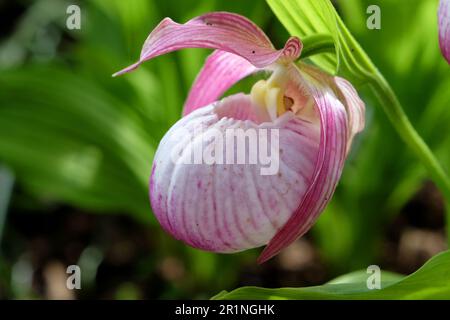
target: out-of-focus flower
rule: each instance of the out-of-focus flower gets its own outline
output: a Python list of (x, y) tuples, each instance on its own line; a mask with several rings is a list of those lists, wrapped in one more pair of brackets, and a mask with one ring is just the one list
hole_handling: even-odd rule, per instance
[(438, 15), (439, 37), (439, 42), (442, 53), (446, 60), (450, 65), (450, 0), (441, 0), (438, 11)]
[[(177, 24), (167, 17), (153, 30), (145, 42), (138, 62), (121, 71), (117, 75), (136, 69), (143, 61), (183, 48), (210, 48), (215, 50), (207, 59), (192, 87), (184, 107), (184, 116), (169, 130), (161, 141), (155, 156), (150, 181), (150, 198), (154, 213), (165, 230), (175, 237), (194, 247), (216, 252), (235, 252), (268, 244), (259, 258), (259, 262), (266, 261), (309, 230), (332, 196), (339, 179), (353, 136), (364, 128), (364, 105), (352, 85), (343, 78), (335, 77), (305, 63), (294, 63), (301, 53), (303, 43), (296, 37), (289, 38), (283, 49), (276, 50), (264, 32), (246, 18), (236, 14), (224, 12), (212, 12), (193, 19), (184, 24)], [(225, 161), (190, 163), (193, 150), (214, 150), (215, 156), (235, 141), (236, 136), (226, 134), (231, 130), (247, 133), (252, 131), (259, 133), (263, 130), (276, 130), (278, 141), (268, 141), (268, 148), (279, 156), (277, 170), (268, 174), (261, 174), (262, 163), (237, 163)], [(249, 94), (240, 93), (218, 100), (231, 86), (246, 76), (263, 70), (270, 75), (267, 79), (256, 82)], [(253, 156), (249, 141), (244, 154), (247, 160)], [(179, 162), (173, 160), (174, 151), (178, 157)], [(220, 139), (212, 133), (220, 133)], [(233, 151), (240, 152), (234, 145)], [(229, 160), (236, 160), (234, 154)]]

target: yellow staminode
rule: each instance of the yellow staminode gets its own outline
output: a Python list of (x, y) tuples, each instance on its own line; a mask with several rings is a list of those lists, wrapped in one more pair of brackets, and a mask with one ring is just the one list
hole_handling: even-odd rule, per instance
[(272, 121), (282, 114), (286, 111), (284, 103), (283, 89), (278, 85), (277, 81), (273, 81), (269, 80), (261, 80), (255, 83), (251, 90), (250, 95), (253, 103), (260, 108), (259, 112), (264, 115), (268, 115), (268, 116)]

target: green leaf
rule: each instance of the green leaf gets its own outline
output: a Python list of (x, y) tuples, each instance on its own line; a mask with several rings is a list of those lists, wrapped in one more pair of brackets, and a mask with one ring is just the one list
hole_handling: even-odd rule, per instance
[(243, 287), (227, 293), (221, 292), (212, 299), (265, 299), (269, 300), (274, 299), (448, 299), (450, 296), (450, 250), (437, 255), (424, 264), (421, 268), (411, 275), (403, 277), (399, 275), (383, 271), (381, 273), (381, 289), (375, 289), (371, 290), (367, 288), (366, 281), (370, 275), (365, 273), (365, 271), (359, 271), (342, 276), (321, 286), (297, 288), (288, 288), (270, 289), (254, 287)]
[[(310, 51), (310, 46), (315, 47), (319, 46), (326, 47), (330, 45), (323, 41), (326, 35), (333, 41), (335, 48), (335, 53), (322, 53), (316, 56), (310, 58), (315, 64), (330, 73), (342, 75), (353, 82), (365, 82), (375, 72), (375, 68), (364, 51), (353, 37), (344, 24), (329, 0), (267, 0), (270, 7), (281, 22), (291, 34), (306, 40), (304, 44), (306, 54)], [(322, 36), (315, 39), (310, 38), (318, 35)]]
[[(337, 45), (337, 30), (333, 13), (333, 8), (329, 2), (313, 0), (300, 1), (292, 0), (283, 1), (279, 0), (267, 0), (267, 2), (275, 14), (291, 35), (297, 36), (302, 40), (307, 37), (321, 35), (330, 39)], [(323, 53), (310, 58), (314, 63), (330, 73), (335, 73), (338, 68), (338, 56), (334, 53)], [(310, 49), (310, 46), (315, 46), (317, 41), (323, 41), (320, 38), (316, 39), (309, 38), (304, 44), (304, 49), (307, 53)]]

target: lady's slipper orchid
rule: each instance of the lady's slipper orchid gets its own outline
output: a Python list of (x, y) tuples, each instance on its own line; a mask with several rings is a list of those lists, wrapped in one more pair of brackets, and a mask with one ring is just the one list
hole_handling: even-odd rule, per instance
[(446, 60), (450, 65), (450, 0), (441, 0), (438, 11), (439, 36), (439, 42), (442, 53)]
[[(264, 32), (246, 18), (233, 13), (212, 12), (193, 19), (184, 24), (177, 24), (167, 17), (153, 30), (145, 42), (138, 62), (121, 71), (117, 75), (133, 70), (146, 60), (183, 48), (209, 48), (216, 49), (207, 59), (190, 92), (184, 107), (183, 116), (164, 136), (155, 155), (150, 182), (150, 197), (153, 210), (164, 229), (175, 237), (194, 247), (216, 252), (235, 252), (268, 244), (259, 258), (259, 262), (266, 261), (306, 232), (313, 224), (331, 198), (339, 179), (353, 136), (364, 127), (364, 105), (349, 82), (341, 78), (331, 76), (312, 66), (302, 63), (297, 65), (293, 62), (300, 56), (302, 44), (298, 38), (292, 36), (281, 50), (276, 50)], [(228, 129), (259, 130), (264, 129), (279, 129), (279, 167), (276, 174), (260, 175), (261, 164), (230, 164), (212, 163), (187, 164), (172, 161), (171, 154), (175, 149), (181, 157), (191, 156), (189, 151), (197, 147), (212, 148), (218, 140), (206, 138), (212, 129), (223, 133), (226, 146), (230, 138), (224, 133)], [(270, 73), (269, 79), (256, 82), (249, 94), (240, 93), (218, 100), (225, 91), (246, 76), (264, 70)], [(205, 128), (200, 134), (195, 131), (198, 126)]]

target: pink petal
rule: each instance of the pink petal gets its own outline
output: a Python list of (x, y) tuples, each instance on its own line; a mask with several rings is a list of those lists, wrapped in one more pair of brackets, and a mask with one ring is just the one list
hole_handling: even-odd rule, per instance
[(260, 28), (245, 17), (236, 14), (224, 12), (213, 12), (198, 17), (191, 20), (184, 24), (179, 24), (174, 22), (169, 18), (165, 18), (150, 34), (145, 42), (138, 62), (113, 75), (116, 76), (134, 70), (143, 62), (160, 55), (185, 48), (205, 48), (218, 49), (232, 53), (242, 57), (246, 59), (256, 67), (261, 68), (265, 67), (280, 59), (285, 59), (289, 61), (295, 60), (300, 54), (302, 47), (300, 40), (295, 37), (291, 37), (286, 43), (283, 49), (279, 50), (275, 50), (271, 42)]
[(450, 65), (450, 0), (441, 0), (438, 11), (439, 38), (439, 42), (442, 53), (446, 60)]
[[(327, 75), (319, 76), (314, 72), (307, 74), (303, 74), (306, 78), (312, 77), (315, 81), (307, 80), (303, 82), (307, 85), (320, 113), (321, 131), (320, 145), (318, 157), (314, 170), (313, 181), (309, 187), (298, 208), (287, 222), (276, 234), (271, 240), (263, 251), (258, 259), (258, 263), (263, 263), (278, 253), (284, 248), (308, 231), (330, 200), (333, 194), (340, 177), (346, 155), (348, 140), (348, 120), (346, 110), (344, 106), (335, 94), (331, 87), (327, 86)], [(306, 67), (305, 72), (309, 70)]]
[(341, 101), (344, 103), (348, 117), (348, 141), (347, 154), (350, 149), (351, 144), (356, 133), (360, 132), (364, 129), (365, 123), (365, 104), (360, 98), (357, 92), (350, 82), (342, 78), (338, 77), (334, 77), (334, 81), (337, 87), (336, 89), (339, 90), (343, 98)]
[[(256, 123), (250, 98), (242, 93), (226, 98), (219, 102), (196, 110), (178, 121), (163, 138), (156, 154), (150, 184), (150, 195), (153, 211), (164, 228), (175, 237), (194, 247), (217, 252), (236, 252), (266, 244), (289, 219), (291, 215), (299, 205), (313, 179), (314, 169), (319, 150), (320, 130), (318, 126), (297, 118), (291, 112), (287, 112), (272, 123)], [(186, 138), (199, 125), (204, 125), (206, 131), (216, 129), (223, 131), (229, 128), (253, 129), (257, 130), (275, 128), (279, 129), (280, 164), (278, 174), (270, 175), (260, 175), (261, 164), (198, 164), (194, 165), (174, 163), (171, 159), (171, 151), (181, 149), (184, 158), (189, 147), (195, 147), (201, 144), (205, 148), (213, 142), (198, 135), (192, 140)]]
[(198, 75), (190, 91), (183, 110), (183, 115), (186, 115), (196, 109), (207, 105), (215, 101), (232, 86), (237, 82), (243, 78), (258, 70), (255, 66), (240, 56), (220, 50), (216, 50), (208, 57), (201, 71)]

